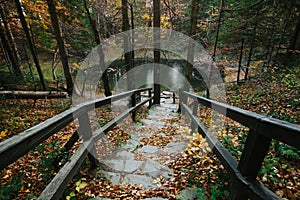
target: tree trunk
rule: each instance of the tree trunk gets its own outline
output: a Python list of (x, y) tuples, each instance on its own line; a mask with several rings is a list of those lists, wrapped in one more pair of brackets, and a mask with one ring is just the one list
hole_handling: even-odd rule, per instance
[[(185, 72), (185, 76), (188, 82), (191, 84), (192, 77), (192, 73), (194, 61), (194, 50), (195, 46), (193, 40), (191, 39), (190, 38), (189, 43), (187, 55), (186, 67)], [(197, 21), (198, 17), (199, 5), (199, 0), (192, 0), (192, 8), (190, 22), (190, 27), (189, 34), (192, 39), (196, 33)]]
[[(90, 24), (94, 34), (94, 38), (97, 45), (99, 45), (98, 49), (100, 56), (99, 63), (101, 68), (103, 68), (105, 67), (105, 63), (104, 58), (105, 60), (103, 49), (101, 44), (100, 46), (101, 41), (100, 40), (100, 34), (97, 28), (95, 20), (91, 17), (89, 10), (88, 5), (86, 0), (84, 0), (84, 3), (85, 9), (87, 13)], [(103, 70), (102, 80), (104, 85), (105, 96), (111, 96), (112, 94), (112, 93), (109, 86), (109, 81), (108, 77), (107, 72), (106, 70)]]
[(0, 91), (0, 95), (5, 97), (7, 99), (43, 99), (48, 98), (46, 99), (57, 98), (67, 98), (67, 96), (68, 96), (66, 92), (48, 91)]
[(10, 26), (9, 22), (8, 22), (5, 14), (5, 10), (1, 5), (0, 7), (0, 13), (4, 27), (5, 27), (5, 32), (10, 45), (11, 45), (11, 48), (14, 55), (15, 61), (17, 65), (18, 69), (16, 67), (15, 72), (16, 70), (16, 75), (21, 77), (22, 79), (23, 77), (21, 61), (18, 49), (13, 36)]
[(63, 68), (67, 86), (67, 91), (69, 95), (71, 95), (73, 91), (73, 82), (69, 67), (69, 65), (66, 51), (64, 42), (59, 25), (55, 4), (54, 0), (47, 0), (48, 8), (50, 15), (51, 20), (55, 36), (57, 43), (58, 48), (60, 53), (60, 56)]
[(20, 66), (16, 61), (13, 51), (11, 48), (11, 45), (10, 47), (9, 42), (6, 37), (2, 24), (0, 24), (0, 34), (1, 40), (3, 47), (4, 50), (7, 54), (8, 58), (11, 63), (13, 69), (13, 73), (18, 77), (22, 77), (22, 72), (21, 74)]
[(131, 73), (127, 73), (133, 68), (132, 57), (132, 52), (130, 38), (129, 30), (130, 28), (128, 14), (128, 4), (127, 0), (122, 0), (122, 32), (126, 32), (126, 35), (125, 33), (123, 38), (124, 42), (124, 48), (125, 56), (124, 54), (125, 59), (125, 63), (127, 74), (127, 86), (128, 90), (130, 90), (134, 89), (134, 82), (133, 77), (134, 79), (132, 72)]
[(46, 83), (44, 79), (44, 78), (39, 62), (36, 52), (35, 48), (31, 39), (30, 33), (29, 30), (27, 23), (25, 19), (24, 12), (21, 4), (19, 0), (15, 0), (15, 2), (21, 23), (26, 36), (27, 42), (28, 40), (29, 48), (30, 50), (39, 76), (41, 85), (43, 90), (47, 89), (46, 88)]
[(300, 50), (300, 19), (298, 16), (298, 19), (295, 30), (290, 46), (290, 49), (293, 50)]
[(158, 42), (160, 39), (160, 29), (159, 31), (161, 21), (160, 16), (160, 0), (153, 0), (153, 10), (154, 16), (153, 21), (154, 29), (153, 33), (154, 47), (154, 102), (152, 103), (156, 104), (160, 104), (160, 71), (159, 67), (160, 59), (160, 43)]
[(242, 38), (241, 45), (240, 53), (239, 62), (238, 68), (237, 79), (237, 83), (241, 82), (240, 81), (240, 75), (241, 69), (242, 65), (241, 67), (242, 63), (243, 52), (244, 44), (244, 38)]
[(134, 53), (134, 36), (135, 38), (134, 31), (134, 6), (133, 8), (134, 3), (133, 1), (130, 5), (130, 9), (131, 23), (131, 45), (132, 53), (131, 51), (132, 59), (132, 66), (134, 66), (134, 56), (135, 58)]
[[(215, 62), (216, 55), (216, 51), (219, 37), (219, 33), (221, 24), (222, 17), (224, 10), (223, 12), (223, 8), (225, 1), (226, 0), (221, 0), (220, 3), (220, 8), (219, 8), (220, 10), (217, 27), (216, 33), (216, 37), (214, 45), (213, 57), (212, 55), (213, 62)], [(210, 86), (210, 82), (212, 75), (212, 69), (210, 69), (209, 76), (207, 84), (206, 95), (207, 98), (210, 98), (210, 92), (209, 90)]]
[(257, 25), (254, 26), (256, 27), (254, 27), (252, 35), (250, 44), (250, 48), (248, 57), (247, 61), (245, 74), (244, 79), (247, 80), (248, 78), (249, 69), (252, 57), (253, 50), (254, 46), (256, 31), (256, 29)]

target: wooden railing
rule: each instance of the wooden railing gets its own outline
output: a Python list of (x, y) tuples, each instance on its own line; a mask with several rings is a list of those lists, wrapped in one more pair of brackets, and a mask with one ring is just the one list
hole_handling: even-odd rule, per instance
[[(271, 118), (248, 111), (236, 107), (221, 103), (199, 96), (186, 92), (180, 92), (179, 96), (180, 100), (180, 111), (190, 117), (192, 122), (192, 127), (196, 128), (205, 138), (220, 161), (225, 168), (232, 180), (232, 184), (230, 194), (230, 199), (234, 199), (238, 200), (243, 199), (282, 199), (275, 194), (256, 180), (263, 161), (269, 149), (272, 139), (276, 140), (296, 148), (300, 150), (300, 126), (283, 121)], [(203, 105), (216, 111), (221, 114), (234, 120), (242, 124), (250, 129), (245, 144), (239, 163), (229, 152), (199, 120), (197, 113), (199, 104)], [(192, 111), (187, 105), (188, 99), (192, 99), (193, 105)]]
[[(130, 114), (135, 122), (135, 112), (139, 107), (148, 102), (150, 108), (153, 98), (151, 95), (151, 88), (147, 88), (145, 89), (138, 89), (126, 92), (116, 95), (83, 103), (79, 105), (69, 109), (64, 112), (53, 117), (19, 134), (0, 143), (0, 171), (23, 156), (40, 144), (48, 138), (59, 131), (77, 118), (79, 122), (79, 131), (76, 131), (64, 147), (69, 149), (79, 138), (78, 132), (82, 133), (83, 144), (81, 144), (69, 160), (59, 171), (43, 191), (40, 195), (38, 199), (48, 200), (49, 199), (59, 199), (64, 191), (67, 185), (74, 175), (86, 157), (88, 156), (93, 166), (97, 165), (97, 160), (89, 153), (96, 150), (94, 144), (104, 132), (105, 134)], [(88, 112), (99, 107), (110, 104), (115, 101), (122, 99), (127, 97), (131, 97), (131, 101), (132, 107), (120, 114), (115, 118), (93, 133), (91, 127)], [(148, 98), (136, 104), (136, 95), (144, 91), (148, 91)]]

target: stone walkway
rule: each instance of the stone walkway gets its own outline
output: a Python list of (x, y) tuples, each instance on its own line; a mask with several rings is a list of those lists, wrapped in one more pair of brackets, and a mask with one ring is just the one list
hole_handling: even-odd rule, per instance
[[(142, 125), (137, 125), (135, 130), (129, 134), (131, 134), (130, 139), (123, 145), (108, 159), (102, 161), (103, 169), (97, 172), (109, 179), (112, 183), (114, 185), (121, 183), (125, 183), (141, 185), (145, 189), (150, 189), (162, 186), (154, 180), (162, 177), (166, 180), (172, 179), (173, 170), (166, 166), (171, 162), (170, 157), (177, 153), (183, 152), (188, 145), (188, 141), (184, 139), (182, 134), (185, 130), (177, 123), (173, 123), (178, 119), (178, 115), (176, 112), (178, 108), (178, 104), (172, 104), (170, 100), (165, 100), (170, 102), (163, 103), (159, 106), (153, 106), (149, 111), (147, 118), (142, 120)], [(148, 144), (152, 142), (145, 143), (145, 141), (149, 141), (150, 138), (154, 139), (154, 144)], [(168, 132), (161, 129), (171, 128), (169, 127), (176, 127)], [(155, 137), (158, 140), (168, 141), (162, 144), (162, 141), (155, 141)], [(150, 198), (153, 199), (163, 199), (161, 198)]]

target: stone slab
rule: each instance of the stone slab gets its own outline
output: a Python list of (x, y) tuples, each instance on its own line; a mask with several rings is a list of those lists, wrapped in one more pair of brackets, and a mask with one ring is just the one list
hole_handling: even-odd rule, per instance
[(122, 170), (126, 173), (132, 173), (139, 169), (142, 165), (145, 162), (133, 160), (127, 160), (125, 161), (124, 170)]
[(155, 184), (153, 184), (153, 179), (147, 176), (141, 175), (140, 175), (129, 174), (124, 177), (124, 181), (125, 183), (141, 185), (146, 189), (148, 189), (155, 188)]
[(140, 149), (139, 150), (144, 153), (148, 153), (153, 154), (157, 153), (159, 151), (159, 147), (157, 146), (145, 145), (147, 146), (144, 146)]

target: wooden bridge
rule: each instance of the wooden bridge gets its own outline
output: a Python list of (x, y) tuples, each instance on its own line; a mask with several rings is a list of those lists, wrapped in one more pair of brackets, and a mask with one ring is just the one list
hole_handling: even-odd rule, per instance
[[(300, 150), (300, 126), (283, 121), (267, 117), (251, 112), (221, 103), (187, 92), (179, 92), (180, 106), (180, 111), (191, 119), (191, 126), (205, 137), (211, 148), (227, 171), (233, 183), (231, 187), (230, 195), (230, 199), (282, 199), (275, 194), (256, 180), (257, 175), (261, 167), (263, 160), (269, 149), (272, 139), (276, 140), (294, 147)], [(0, 143), (0, 170), (6, 168), (9, 164), (13, 163), (33, 149), (51, 136), (65, 127), (71, 122), (78, 119), (79, 123), (79, 131), (84, 132), (82, 136), (83, 142), (70, 159), (59, 171), (56, 175), (46, 187), (40, 195), (38, 199), (59, 199), (69, 183), (87, 156), (88, 156), (92, 164), (97, 167), (97, 161), (91, 154), (95, 149), (94, 143), (99, 139), (102, 133), (106, 133), (131, 114), (134, 121), (136, 111), (143, 105), (148, 103), (148, 107), (151, 107), (153, 98), (151, 92), (151, 88), (133, 90), (109, 97), (104, 98), (83, 103), (51, 118), (15, 136)], [(199, 105), (208, 107), (248, 127), (250, 129), (239, 163), (222, 145), (214, 135), (198, 120), (197, 113)], [(129, 97), (131, 98), (131, 107), (94, 132), (92, 132), (88, 111), (110, 104), (113, 102)], [(79, 138), (77, 130), (65, 145), (65, 151), (69, 150)], [(137, 103), (136, 98), (142, 92), (148, 92), (148, 97)], [(189, 109), (188, 102), (192, 102), (193, 110)]]

